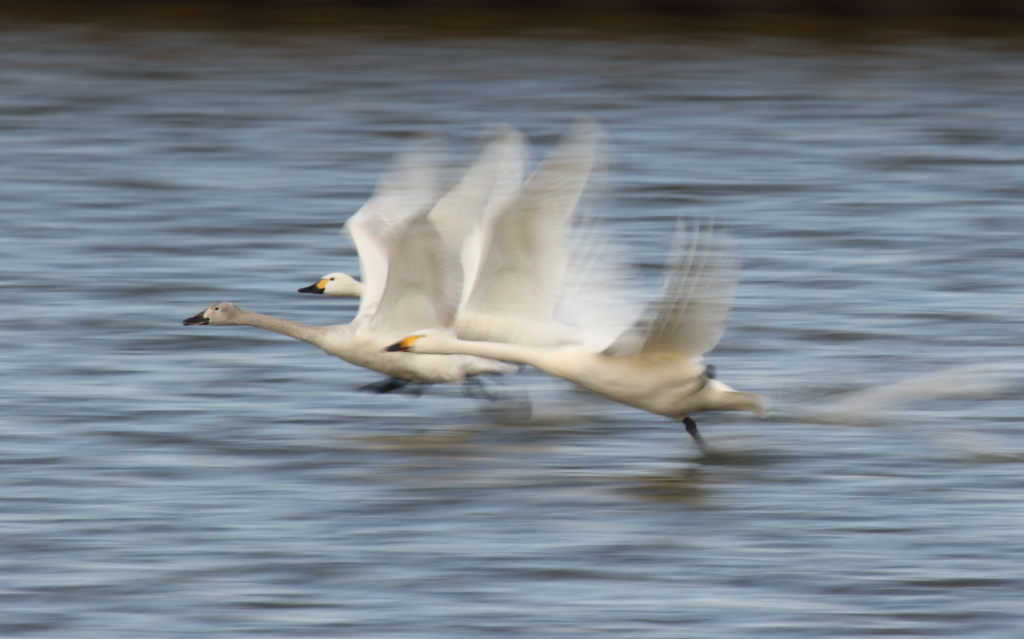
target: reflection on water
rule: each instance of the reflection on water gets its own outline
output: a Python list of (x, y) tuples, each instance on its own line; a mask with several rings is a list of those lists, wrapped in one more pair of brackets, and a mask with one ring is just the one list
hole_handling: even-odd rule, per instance
[[(477, 637), (490, 634), (763, 637), (890, 635), (1010, 636), (1021, 627), (1021, 366), (1020, 277), (1024, 148), (1024, 60), (1015, 40), (927, 37), (847, 41), (732, 35), (586, 37), (503, 35), (473, 38), (365, 33), (120, 29), (111, 25), (11, 25), (0, 31), (0, 275), (1, 477), (0, 636), (253, 636)], [(531, 421), (507, 423), (457, 389), (435, 388), (423, 396), (369, 396), (353, 390), (378, 378), (294, 341), (244, 328), (189, 332), (179, 321), (218, 299), (312, 324), (349, 321), (356, 304), (293, 293), (326, 271), (359, 271), (354, 251), (336, 232), (407, 137), (432, 125), (443, 130), (463, 160), (487, 123), (509, 122), (531, 137), (538, 158), (579, 114), (599, 118), (615, 142), (614, 196), (598, 211), (635, 263), (631, 284), (654, 290), (678, 215), (715, 218), (731, 226), (744, 262), (730, 328), (711, 358), (724, 382), (771, 397), (774, 416), (706, 415), (699, 422), (713, 453), (703, 459), (678, 424), (599, 399), (528, 371), (509, 385), (527, 390), (535, 406)]]
[(690, 506), (700, 506), (703, 502), (714, 502), (710, 491), (701, 484), (702, 475), (699, 466), (687, 465), (677, 470), (634, 477), (625, 481), (623, 490), (626, 494), (654, 501), (686, 504)]

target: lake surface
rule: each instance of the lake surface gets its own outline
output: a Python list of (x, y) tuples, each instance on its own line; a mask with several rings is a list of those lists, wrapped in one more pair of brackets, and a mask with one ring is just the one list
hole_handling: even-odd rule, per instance
[[(1018, 41), (898, 35), (841, 41), (749, 35), (603, 36), (536, 34), (466, 37), (414, 34), (123, 29), (102, 22), (90, 25), (0, 24), (0, 635), (7, 637), (601, 637), (1015, 637), (1024, 627), (1024, 336), (1021, 271), (1024, 239), (1024, 52)], [(604, 401), (528, 370), (506, 384), (531, 393), (534, 418), (509, 424), (457, 388), (433, 388), (426, 396), (357, 394), (355, 387), (381, 378), (294, 340), (248, 328), (182, 327), (180, 321), (218, 300), (316, 325), (350, 321), (357, 303), (295, 294), (329, 270), (359, 271), (354, 249), (338, 232), (408, 136), (434, 126), (446, 134), (460, 162), (488, 123), (509, 122), (532, 138), (536, 161), (579, 115), (598, 119), (615, 145), (614, 190), (599, 212), (632, 258), (637, 287), (657, 287), (677, 218), (711, 218), (731, 226), (744, 264), (728, 331), (709, 359), (727, 384), (770, 397), (775, 411), (764, 421), (746, 413), (697, 416), (713, 454), (703, 459), (678, 423)]]

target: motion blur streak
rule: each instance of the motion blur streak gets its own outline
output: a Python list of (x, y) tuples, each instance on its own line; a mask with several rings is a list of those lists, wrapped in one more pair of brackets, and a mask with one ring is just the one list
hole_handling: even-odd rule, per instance
[[(1024, 358), (1020, 265), (1024, 254), (1024, 50), (1016, 41), (907, 36), (843, 41), (750, 36), (609, 37), (512, 35), (470, 38), (196, 30), (119, 31), (115, 26), (37, 25), (0, 30), (0, 402), (0, 635), (7, 637), (341, 637), (625, 636), (634, 637), (1012, 636), (1023, 626), (1024, 482), (1020, 366)], [(506, 425), (455, 389), (434, 389), (424, 396), (367, 396), (352, 389), (377, 378), (284, 337), (239, 329), (218, 332), (182, 328), (179, 320), (217, 298), (313, 325), (349, 321), (357, 302), (294, 293), (325, 268), (357, 273), (356, 255), (336, 235), (409, 135), (437, 125), (466, 156), (486, 122), (510, 122), (535, 142), (534, 162), (579, 115), (598, 118), (615, 144), (613, 202), (598, 209), (635, 263), (629, 285), (654, 290), (679, 216), (709, 218), (730, 228), (744, 262), (729, 327), (710, 359), (724, 383), (769, 396), (780, 411), (766, 422), (740, 414), (703, 417), (700, 428), (716, 454), (699, 466), (683, 428), (526, 371), (513, 384), (528, 387), (536, 409), (530, 423)]]

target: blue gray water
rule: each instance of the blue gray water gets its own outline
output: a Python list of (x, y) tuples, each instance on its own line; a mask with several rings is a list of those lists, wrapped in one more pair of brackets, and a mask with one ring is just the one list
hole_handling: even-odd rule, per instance
[[(4, 25), (0, 32), (0, 571), (0, 637), (635, 637), (1016, 637), (1024, 627), (1024, 388), (1021, 261), (1024, 254), (1024, 50), (1017, 41), (896, 35), (838, 42), (758, 36), (591, 37), (553, 34), (462, 38), (424, 35), (130, 30), (104, 25)], [(294, 293), (327, 271), (358, 271), (353, 248), (336, 233), (408, 136), (433, 125), (464, 158), (486, 123), (510, 122), (532, 138), (538, 158), (579, 114), (602, 121), (615, 145), (614, 196), (599, 210), (634, 260), (636, 286), (654, 286), (678, 216), (712, 218), (730, 225), (744, 263), (729, 330), (710, 358), (727, 384), (770, 397), (774, 416), (704, 415), (698, 421), (714, 453), (703, 460), (677, 423), (600, 400), (532, 372), (510, 383), (530, 391), (536, 414), (528, 423), (502, 423), (487, 405), (442, 387), (421, 398), (354, 393), (380, 376), (335, 360), (302, 343), (249, 328), (182, 327), (180, 320), (219, 300), (317, 325), (349, 321), (357, 305)]]

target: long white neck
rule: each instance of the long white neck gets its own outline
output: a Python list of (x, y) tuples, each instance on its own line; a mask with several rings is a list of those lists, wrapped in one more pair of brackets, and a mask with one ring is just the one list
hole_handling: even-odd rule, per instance
[(320, 327), (307, 325), (284, 319), (238, 309), (229, 323), (233, 325), (247, 325), (271, 331), (304, 341), (314, 345), (320, 347), (328, 331), (328, 327)]

